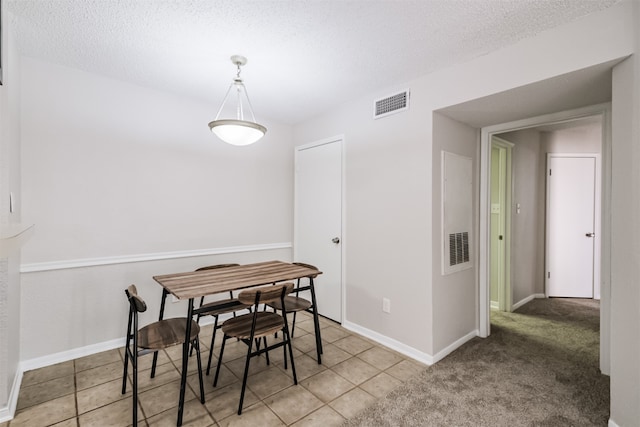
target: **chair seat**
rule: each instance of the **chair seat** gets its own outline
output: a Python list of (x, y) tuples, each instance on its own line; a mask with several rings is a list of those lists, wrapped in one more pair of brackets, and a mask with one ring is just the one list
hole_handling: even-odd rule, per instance
[[(223, 323), (222, 328), (225, 335), (236, 338), (247, 339), (251, 338), (251, 331), (253, 319), (253, 314), (246, 314), (229, 319)], [(281, 330), (284, 325), (284, 321), (283, 317), (271, 312), (258, 312), (257, 317), (254, 338), (257, 338), (273, 334)]]
[(202, 305), (198, 310), (202, 309), (201, 315), (212, 315), (214, 316), (237, 311), (251, 307), (248, 305), (244, 304), (237, 299), (227, 299), (215, 301)]
[[(184, 343), (186, 331), (186, 317), (181, 318), (174, 318), (162, 320), (151, 324), (138, 330), (138, 347), (144, 349), (159, 350), (175, 345)], [(199, 325), (193, 320), (191, 320), (191, 331), (189, 341), (195, 340), (199, 333), (200, 329)]]
[[(302, 311), (310, 308), (312, 304), (311, 302), (303, 298), (292, 296), (286, 296), (285, 300), (286, 312)], [(282, 310), (282, 304), (280, 300), (275, 300), (268, 303), (269, 306), (277, 310)]]
[[(132, 284), (125, 291), (129, 304), (129, 312), (126, 337), (121, 395), (126, 394), (129, 364), (133, 369), (132, 382), (133, 391), (132, 396), (132, 423), (127, 425), (138, 426), (138, 379), (139, 367), (138, 363), (139, 357), (145, 354), (154, 353), (151, 369), (150, 378), (155, 378), (159, 350), (183, 343), (183, 367), (186, 360), (188, 347), (190, 343), (196, 351), (197, 357), (198, 379), (200, 391), (200, 403), (205, 404), (205, 395), (202, 374), (201, 358), (199, 338), (200, 326), (191, 318), (193, 316), (172, 318), (156, 321), (139, 329), (139, 313), (147, 312), (147, 305), (139, 295), (136, 286)], [(179, 404), (178, 426), (182, 424), (182, 418), (184, 399), (184, 388), (182, 388)], [(163, 315), (165, 302), (168, 292), (164, 289), (162, 298), (160, 319)], [(186, 378), (186, 369), (182, 369), (183, 382)], [(190, 329), (187, 337), (186, 329)]]

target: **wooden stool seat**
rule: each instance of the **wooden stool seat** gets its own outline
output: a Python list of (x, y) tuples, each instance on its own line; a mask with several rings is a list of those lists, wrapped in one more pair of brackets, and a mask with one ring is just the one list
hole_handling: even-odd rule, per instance
[[(305, 299), (291, 296), (286, 296), (285, 301), (286, 311), (288, 312), (303, 311), (311, 308), (312, 304), (311, 302)], [(269, 303), (268, 305), (277, 310), (282, 310), (282, 304), (278, 299)]]
[[(180, 318), (174, 318), (158, 321), (142, 328), (138, 332), (138, 347), (144, 349), (157, 350), (184, 343), (186, 332), (186, 327), (187, 319), (184, 317)], [(194, 341), (197, 337), (200, 331), (199, 325), (193, 320), (191, 320), (191, 331), (189, 341)]]

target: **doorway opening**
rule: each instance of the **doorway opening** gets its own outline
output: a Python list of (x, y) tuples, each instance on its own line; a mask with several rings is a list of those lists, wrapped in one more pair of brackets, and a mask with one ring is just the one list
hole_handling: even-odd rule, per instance
[[(605, 195), (610, 183), (610, 115), (609, 104), (600, 104), (594, 106), (483, 128), (481, 135), (481, 170), (488, 171), (481, 174), (480, 247), (487, 251), (480, 251), (480, 335), (485, 337), (490, 334), (491, 288), (491, 254), (490, 247), (491, 225), (491, 181), (492, 141), (495, 136), (513, 143), (512, 164), (513, 172), (512, 203), (513, 209), (510, 231), (511, 239), (511, 310), (515, 310), (533, 299), (546, 297), (545, 281), (547, 256), (545, 235), (547, 226), (546, 207), (546, 193), (547, 153), (596, 153), (602, 160), (602, 168), (598, 167), (597, 189)], [(595, 209), (598, 217), (594, 225), (595, 235), (605, 237), (594, 242), (594, 283), (600, 284), (601, 271), (608, 271), (607, 257), (601, 257), (602, 250), (608, 248), (609, 224), (602, 220), (607, 208), (597, 203)], [(601, 330), (607, 330), (609, 317), (608, 292), (595, 286), (594, 299), (602, 295), (601, 314)], [(608, 372), (607, 337), (601, 337), (601, 371)], [(602, 286), (608, 286), (608, 281), (602, 281)], [(600, 198), (606, 203), (604, 195)]]
[[(610, 346), (611, 230), (611, 215), (610, 211), (612, 170), (611, 125), (612, 71), (623, 58), (613, 60), (496, 93), (491, 94), (442, 108), (438, 112), (479, 130), (480, 138), (478, 175), (480, 184), (477, 224), (477, 296), (478, 336), (487, 337), (490, 333), (490, 216), (489, 181), (491, 136), (495, 135), (502, 137), (513, 131), (553, 124), (557, 125), (577, 119), (598, 116), (602, 118), (601, 168), (601, 197), (602, 201), (600, 243), (597, 248), (601, 251), (600, 262), (601, 292), (600, 315), (600, 368), (603, 373), (608, 374), (610, 367)], [(517, 257), (526, 253), (517, 246), (534, 242), (518, 236), (512, 231), (511, 265), (521, 268)], [(544, 203), (525, 207), (522, 202), (514, 199), (514, 211), (517, 203), (521, 204), (521, 215), (517, 218), (524, 219), (535, 208), (544, 209)], [(513, 280), (516, 275), (512, 268), (512, 300), (517, 302), (524, 301), (525, 297), (514, 291), (519, 288)], [(536, 263), (544, 271), (544, 250)], [(523, 167), (536, 168), (544, 166), (538, 160)], [(537, 238), (544, 246), (544, 228), (543, 230)], [(517, 186), (523, 181), (514, 179), (513, 186)], [(512, 304), (512, 310), (519, 308)], [(536, 185), (543, 185), (544, 180)]]

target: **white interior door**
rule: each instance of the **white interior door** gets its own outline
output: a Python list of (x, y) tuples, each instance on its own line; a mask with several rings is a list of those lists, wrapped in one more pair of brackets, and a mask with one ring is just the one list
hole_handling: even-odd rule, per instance
[(333, 139), (296, 148), (295, 169), (295, 243), (294, 248), (295, 260), (315, 265), (324, 273), (315, 280), (318, 313), (338, 322), (342, 321), (342, 202), (342, 139)]
[(596, 157), (578, 156), (574, 157), (549, 155), (547, 165), (547, 274), (546, 283), (547, 295), (553, 297), (577, 297), (594, 298), (594, 265), (596, 224), (595, 219), (596, 197)]

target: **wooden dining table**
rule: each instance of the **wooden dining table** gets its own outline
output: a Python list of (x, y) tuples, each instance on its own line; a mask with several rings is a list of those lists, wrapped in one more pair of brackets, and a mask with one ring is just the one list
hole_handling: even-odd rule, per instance
[[(163, 319), (166, 297), (170, 294), (180, 300), (188, 300), (186, 338), (183, 344), (182, 368), (177, 426), (182, 425), (190, 344), (188, 338), (191, 332), (191, 319), (200, 312), (193, 304), (195, 298), (237, 290), (307, 277), (313, 282), (313, 278), (323, 272), (308, 267), (280, 261), (262, 262), (214, 269), (154, 276), (153, 279), (163, 287), (159, 320)], [(320, 330), (315, 298), (313, 296), (313, 318), (316, 331)], [(321, 364), (321, 350), (320, 335), (316, 333), (317, 360)], [(152, 377), (155, 370), (157, 356), (157, 352), (154, 357)]]

